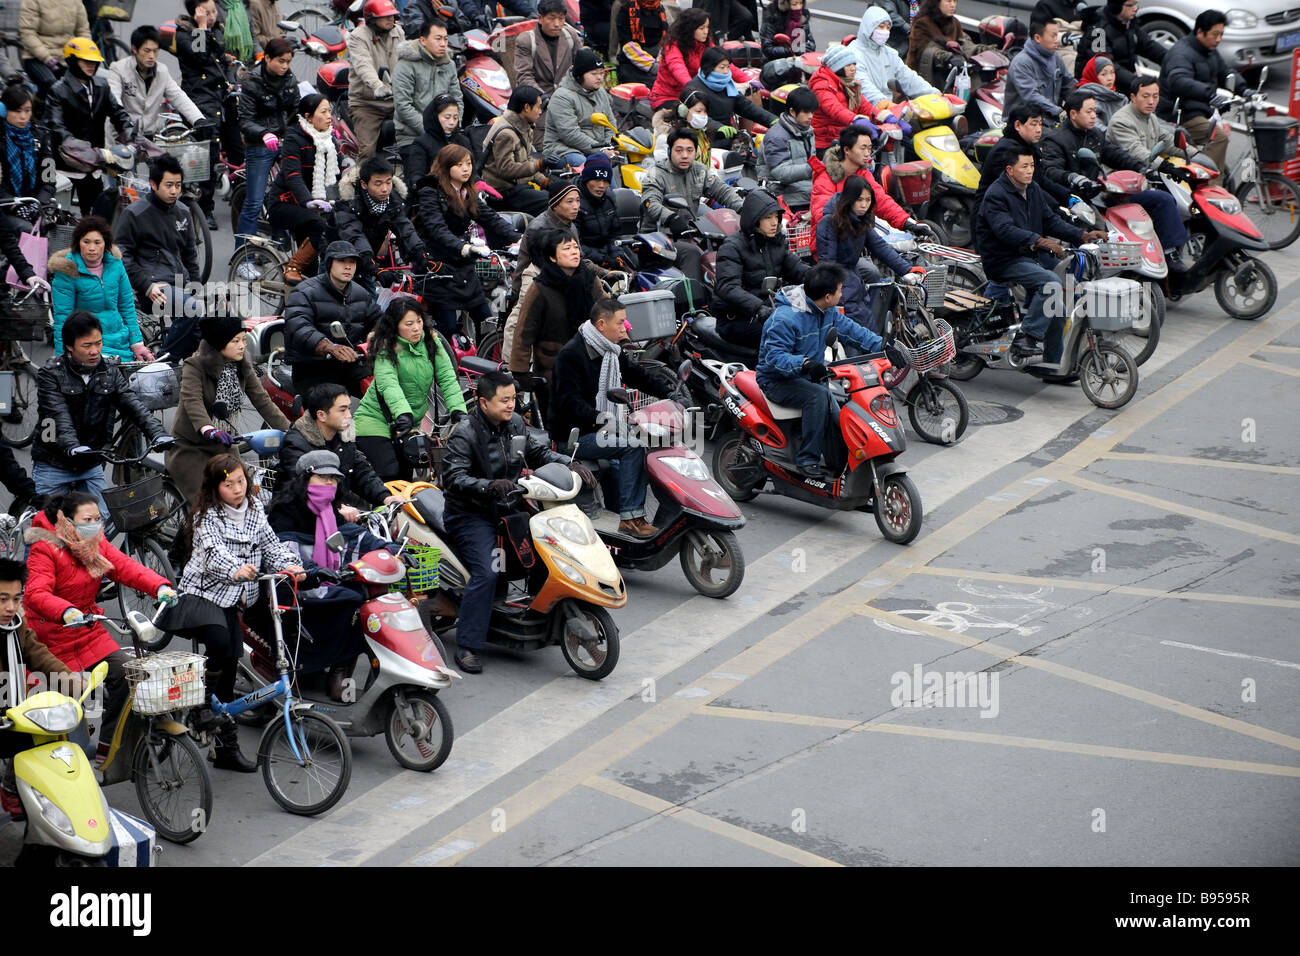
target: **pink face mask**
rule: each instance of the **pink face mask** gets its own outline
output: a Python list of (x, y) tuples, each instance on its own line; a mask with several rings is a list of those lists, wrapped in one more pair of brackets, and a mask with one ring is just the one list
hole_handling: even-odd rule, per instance
[(308, 505), (316, 505), (317, 507), (332, 502), (335, 498), (337, 491), (337, 486), (326, 484), (316, 484), (307, 486)]

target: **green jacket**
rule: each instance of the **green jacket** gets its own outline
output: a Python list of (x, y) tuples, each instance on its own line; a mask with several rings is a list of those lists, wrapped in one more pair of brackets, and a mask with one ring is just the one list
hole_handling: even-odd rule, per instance
[(436, 374), (438, 387), (449, 410), (467, 410), (452, 360), (446, 353), (440, 340), (433, 340), (436, 358), (432, 363), (425, 340), (410, 342), (399, 337), (395, 348), (398, 360), (395, 366), (385, 353), (377, 353), (374, 360), (374, 381), (361, 400), (354, 418), (355, 430), (358, 437), (392, 437), (392, 421), (385, 416), (379, 401), (381, 394), (393, 419), (406, 412), (411, 414), (417, 427), (428, 409), (427, 400), (430, 388)]

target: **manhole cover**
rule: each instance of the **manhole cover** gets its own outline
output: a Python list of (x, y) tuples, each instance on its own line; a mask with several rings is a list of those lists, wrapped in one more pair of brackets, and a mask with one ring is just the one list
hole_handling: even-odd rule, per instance
[(969, 400), (968, 404), (969, 408), (969, 422), (971, 426), (1000, 425), (1020, 419), (1024, 414), (1023, 410), (1017, 407), (1000, 403), (977, 400)]

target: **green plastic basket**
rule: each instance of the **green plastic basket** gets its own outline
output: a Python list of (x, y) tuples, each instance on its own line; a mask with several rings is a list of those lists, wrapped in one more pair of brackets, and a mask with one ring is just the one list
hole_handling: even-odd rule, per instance
[(441, 555), (440, 549), (429, 546), (408, 544), (403, 554), (409, 556), (410, 563), (406, 578), (406, 588), (412, 592), (419, 593), (431, 592), (439, 588), (439, 570)]

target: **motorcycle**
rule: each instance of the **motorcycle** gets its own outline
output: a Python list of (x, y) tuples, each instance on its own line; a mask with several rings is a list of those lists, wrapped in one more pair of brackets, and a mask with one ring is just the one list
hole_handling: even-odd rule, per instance
[[(366, 676), (352, 698), (340, 703), (308, 679), (299, 680), (300, 694), (314, 709), (332, 718), (349, 737), (371, 737), (382, 733), (393, 758), (404, 768), (425, 772), (435, 770), (448, 758), (453, 742), (452, 719), (437, 693), (462, 676), (445, 665), (445, 651), (424, 626), (417, 607), (408, 598), (435, 586), (438, 579), (438, 553), (418, 548), (399, 557), (386, 549), (373, 550), (337, 571), (318, 570), (316, 578), (341, 583), (358, 582), (368, 595), (353, 621), (365, 642)], [(272, 683), (279, 677), (274, 644), (251, 631), (246, 634), (249, 646), (248, 664), (261, 683)], [(372, 532), (386, 539), (389, 505), (363, 515)], [(335, 554), (343, 552), (343, 536), (337, 531), (326, 544)], [(405, 584), (407, 595), (393, 588)]]
[[(610, 389), (607, 394), (611, 402), (627, 409), (627, 424), (633, 437), (647, 446), (646, 464), (647, 476), (658, 506), (653, 522), (660, 531), (652, 538), (637, 538), (616, 532), (617, 514), (603, 510), (596, 519), (595, 528), (619, 567), (637, 570), (658, 570), (677, 555), (687, 580), (702, 595), (722, 599), (737, 591), (744, 577), (745, 560), (733, 530), (745, 525), (744, 515), (710, 475), (702, 460), (682, 440), (688, 418), (700, 409), (686, 409), (672, 399), (648, 400), (621, 389)], [(583, 461), (603, 479), (611, 476), (611, 463), (603, 460)], [(691, 362), (686, 361), (681, 374), (690, 374)]]
[(646, 172), (646, 162), (653, 154), (653, 137), (648, 129), (640, 128), (619, 131), (604, 113), (597, 112), (591, 115), (591, 123), (604, 127), (614, 133), (613, 146), (618, 151), (613, 158), (623, 187), (637, 193), (641, 191), (643, 178)]
[(95, 666), (80, 698), (75, 699), (54, 691), (35, 693), (6, 711), (0, 722), (0, 731), (30, 736), (31, 747), (16, 754), (12, 759), (14, 777), (26, 820), (22, 849), (17, 860), (21, 864), (52, 863), (63, 866), (99, 866), (113, 846), (110, 812), (89, 761), (81, 747), (67, 738), (82, 721), (82, 707), (88, 695), (105, 680), (109, 669), (106, 661)]
[[(946, 46), (957, 62), (951, 69), (943, 86), (943, 91), (956, 94), (968, 103), (963, 115), (966, 121), (968, 134), (1001, 128), (1005, 88), (1005, 73), (1010, 61), (1004, 54), (995, 50), (982, 51), (968, 57), (956, 41), (949, 41)], [(976, 108), (971, 110), (972, 101)]]
[[(465, 106), (463, 121), (467, 124), (474, 122), (489, 123), (504, 111), (511, 95), (512, 87), (510, 78), (495, 48), (493, 38), (499, 36), (496, 31), (490, 36), (482, 29), (473, 29), (453, 38), (449, 44), (458, 65), (458, 77)], [(513, 36), (533, 26), (534, 21), (524, 21), (500, 28), (503, 38)]]
[[(498, 524), (500, 551), (506, 566), (501, 573), (506, 593), (494, 601), (487, 640), (491, 644), (513, 650), (533, 650), (559, 643), (566, 662), (580, 677), (600, 681), (614, 670), (619, 657), (619, 628), (606, 608), (623, 608), (627, 599), (623, 581), (611, 555), (588, 518), (572, 501), (582, 485), (565, 465), (552, 462), (521, 478), (510, 499), (534, 502), (532, 515), (516, 512), (501, 519)], [(439, 588), (430, 598), (429, 612), (436, 634), (452, 629), (470, 574), (451, 546), (444, 527), (445, 499), (441, 489), (429, 485), (415, 492), (410, 510), (417, 519), (406, 531), (414, 541), (441, 549)], [(524, 456), (525, 438), (516, 435), (508, 451), (514, 461)]]
[(1141, 312), (1143, 295), (1139, 282), (1119, 277), (1097, 278), (1101, 266), (1098, 245), (1087, 242), (1072, 253), (1063, 243), (1065, 258), (1056, 271), (1066, 273), (1077, 283), (1064, 329), (1062, 358), (1059, 365), (1012, 356), (1011, 344), (1021, 325), (1020, 309), (1007, 287), (991, 282), (977, 290), (949, 289), (937, 313), (953, 327), (957, 356), (951, 366), (950, 376), (962, 382), (973, 378), (986, 368), (1022, 371), (1050, 382), (1069, 383), (1077, 377), (1085, 395), (1096, 407), (1116, 409), (1130, 402), (1138, 387), (1138, 366), (1127, 350), (1115, 341), (1115, 334), (1131, 329), (1134, 316)]
[[(906, 448), (906, 439), (894, 403), (880, 376), (892, 367), (884, 354), (869, 354), (827, 362), (829, 387), (839, 409), (839, 429), (848, 453), (846, 466), (829, 482), (803, 475), (795, 465), (802, 413), (800, 408), (777, 405), (764, 396), (753, 371), (738, 363), (726, 363), (711, 359), (694, 360), (710, 372), (719, 386), (727, 427), (715, 449), (712, 470), (722, 488), (738, 503), (751, 500), (770, 483), (772, 492), (834, 510), (871, 511), (884, 538), (905, 545), (921, 531), (922, 505), (918, 490), (896, 458)], [(827, 335), (826, 347), (833, 348), (839, 340), (834, 326)]]

